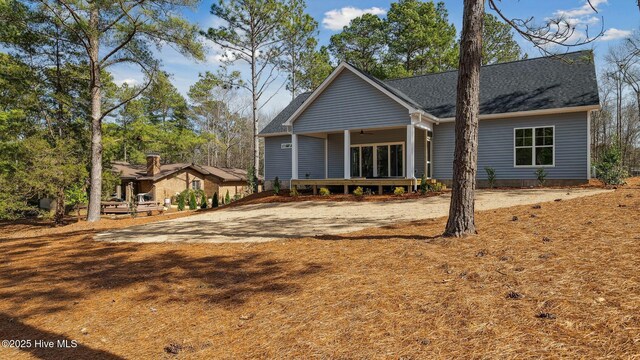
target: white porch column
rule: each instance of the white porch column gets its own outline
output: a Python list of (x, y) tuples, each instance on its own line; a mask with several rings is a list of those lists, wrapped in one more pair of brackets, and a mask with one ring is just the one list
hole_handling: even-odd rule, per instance
[(291, 175), (291, 179), (294, 180), (298, 179), (298, 139), (297, 134), (293, 134), (291, 135), (292, 145), (292, 159), (291, 168), (292, 172)]
[(329, 178), (328, 177), (328, 136), (324, 139), (324, 153), (325, 179)]
[(414, 171), (415, 167), (415, 128), (413, 124), (407, 125), (406, 148), (406, 178), (414, 179), (415, 177)]
[(346, 179), (350, 179), (351, 175), (350, 176), (351, 171), (350, 166), (350, 131), (348, 130), (344, 130), (344, 178)]

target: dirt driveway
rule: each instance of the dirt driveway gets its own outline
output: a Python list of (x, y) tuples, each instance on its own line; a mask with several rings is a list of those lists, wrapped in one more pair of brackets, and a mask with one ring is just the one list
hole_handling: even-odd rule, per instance
[[(346, 202), (312, 201), (245, 205), (197, 215), (131, 227), (98, 234), (95, 239), (103, 241), (132, 242), (208, 242), (217, 243), (240, 242), (256, 242), (321, 235), (327, 235), (355, 231), (369, 227), (382, 226), (404, 221), (441, 217), (448, 214), (449, 194), (438, 196), (418, 199), (381, 202)], [(476, 210), (483, 210), (552, 201), (556, 199), (569, 199), (597, 194), (606, 191), (598, 189), (519, 189), (517, 190), (482, 190), (477, 193)]]

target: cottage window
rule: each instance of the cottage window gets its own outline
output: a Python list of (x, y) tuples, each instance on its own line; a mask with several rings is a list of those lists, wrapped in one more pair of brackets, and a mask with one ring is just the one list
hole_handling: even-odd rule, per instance
[(514, 131), (514, 165), (517, 167), (531, 167), (554, 166), (555, 152), (554, 133), (556, 129), (553, 126), (549, 127), (516, 128)]
[(194, 180), (191, 182), (191, 186), (192, 190), (201, 190), (201, 181), (199, 180)]

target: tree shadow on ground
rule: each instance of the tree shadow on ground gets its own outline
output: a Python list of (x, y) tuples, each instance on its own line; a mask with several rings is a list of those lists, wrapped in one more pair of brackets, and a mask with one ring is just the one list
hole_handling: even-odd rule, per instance
[[(198, 301), (229, 307), (241, 305), (253, 296), (264, 293), (290, 294), (300, 290), (300, 279), (322, 271), (326, 265), (312, 262), (294, 263), (273, 258), (268, 254), (249, 251), (231, 255), (215, 254), (205, 248), (197, 251), (187, 248), (152, 247), (148, 245), (103, 243), (92, 241), (92, 232), (77, 240), (64, 240), (76, 232), (46, 237), (37, 237), (18, 240), (0, 240), (0, 301), (6, 302), (11, 313), (19, 313), (25, 316), (62, 311), (74, 306), (74, 302), (84, 299), (93, 293), (104, 291), (118, 295), (117, 290), (135, 286), (140, 290), (137, 295), (139, 299), (169, 301), (171, 292), (175, 285), (186, 284), (194, 287), (186, 291), (182, 301)], [(28, 312), (23, 311), (25, 301), (31, 304)]]
[[(40, 329), (27, 324), (4, 313), (0, 312), (0, 339), (7, 340), (30, 340), (30, 344), (23, 343), (20, 352), (27, 353), (34, 357), (41, 359), (61, 360), (62, 359), (92, 359), (119, 360), (124, 358), (103, 350), (94, 349), (84, 345), (77, 339), (71, 339), (65, 336)], [(53, 342), (53, 346), (45, 347), (36, 345), (35, 340)], [(13, 350), (5, 348), (2, 352), (8, 352)], [(74, 340), (76, 341), (76, 347), (71, 346)], [(69, 347), (63, 347), (65, 343)]]
[(363, 228), (376, 227), (396, 221), (406, 221), (406, 219), (392, 215), (385, 219), (379, 217), (363, 216), (337, 217), (333, 218), (309, 217), (288, 218), (275, 215), (262, 215), (259, 221), (249, 217), (232, 221), (226, 219), (202, 218), (185, 219), (181, 221), (173, 221), (169, 224), (160, 222), (141, 225), (107, 232), (98, 235), (95, 240), (119, 242), (235, 242), (260, 241), (306, 237), (329, 233), (347, 232)]

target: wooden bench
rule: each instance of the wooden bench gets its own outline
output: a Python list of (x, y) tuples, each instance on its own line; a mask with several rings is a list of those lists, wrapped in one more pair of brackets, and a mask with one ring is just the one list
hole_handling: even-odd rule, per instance
[[(132, 212), (130, 208), (128, 203), (124, 202), (101, 202), (101, 210), (103, 214), (129, 214)], [(135, 205), (135, 213), (146, 213), (151, 216), (153, 211), (164, 212), (164, 206), (158, 203), (149, 201), (150, 202), (141, 202)]]
[(150, 214), (151, 216), (153, 211), (158, 211), (159, 213), (163, 213), (164, 211), (164, 207), (162, 204), (155, 202), (150, 201), (148, 202), (141, 202), (137, 204), (136, 208), (136, 212), (140, 213), (145, 212), (150, 216)]
[(101, 212), (104, 214), (125, 214), (130, 212), (128, 203), (122, 202), (111, 201), (109, 202), (101, 202)]

